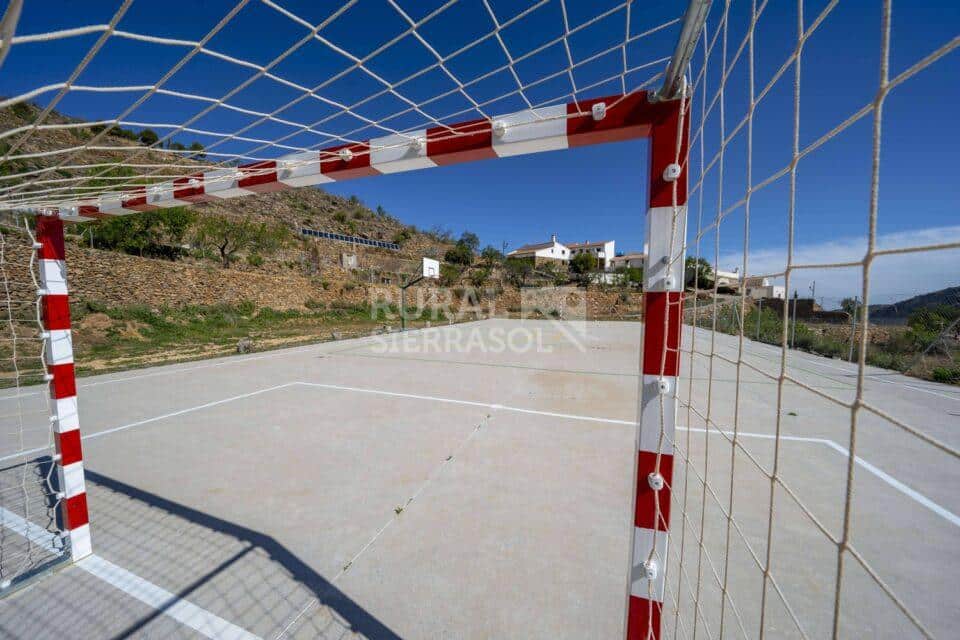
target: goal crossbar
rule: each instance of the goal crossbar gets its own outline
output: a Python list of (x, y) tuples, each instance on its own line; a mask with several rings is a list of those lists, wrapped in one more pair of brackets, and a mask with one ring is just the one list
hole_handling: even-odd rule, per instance
[[(64, 221), (83, 222), (108, 217), (308, 186), (314, 186), (361, 177), (402, 172), (492, 158), (514, 156), (610, 142), (652, 137), (655, 127), (662, 125), (677, 110), (676, 103), (656, 101), (646, 90), (628, 94), (596, 98), (559, 105), (524, 110), (486, 120), (473, 120), (376, 138), (353, 144), (339, 145), (315, 151), (293, 153), (275, 159), (244, 164), (234, 167), (192, 172), (172, 180), (105, 192), (98, 196), (49, 206), (31, 208), (34, 213), (41, 211), (56, 212)], [(651, 190), (664, 191), (663, 180), (651, 179)]]

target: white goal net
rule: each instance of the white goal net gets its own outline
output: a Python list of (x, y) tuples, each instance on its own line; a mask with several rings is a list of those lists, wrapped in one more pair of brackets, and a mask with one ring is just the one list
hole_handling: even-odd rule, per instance
[[(954, 597), (960, 584), (957, 409), (960, 397), (948, 387), (898, 374), (914, 365), (892, 351), (897, 341), (924, 339), (916, 327), (903, 340), (873, 326), (871, 319), (922, 263), (925, 273), (958, 273), (960, 233), (942, 198), (919, 197), (951, 181), (942, 158), (960, 141), (955, 121), (926, 122), (926, 105), (958, 77), (956, 13), (926, 32), (938, 13), (906, 2), (770, 1), (659, 2), (547, 0), (351, 1), (340, 3), (244, 0), (213, 8), (175, 1), (160, 14), (146, 2), (95, 3), (89, 14), (67, 11), (39, 30), (35, 2), (10, 0), (0, 28), (0, 212), (6, 217), (0, 240), (0, 385), (0, 586), (11, 586), (69, 555), (71, 525), (59, 515), (78, 489), (61, 462), (62, 398), (51, 366), (74, 365), (55, 353), (41, 298), (56, 295), (41, 262), (64, 261), (36, 244), (34, 218), (80, 222), (462, 162), (638, 139), (636, 179), (646, 184), (650, 203), (624, 202), (646, 244), (644, 350), (638, 376), (639, 476), (623, 478), (625, 493), (633, 490), (631, 563), (597, 570), (624, 573), (624, 628), (629, 638), (731, 638), (950, 637), (958, 622)], [(954, 376), (958, 335), (949, 324), (910, 352)]]

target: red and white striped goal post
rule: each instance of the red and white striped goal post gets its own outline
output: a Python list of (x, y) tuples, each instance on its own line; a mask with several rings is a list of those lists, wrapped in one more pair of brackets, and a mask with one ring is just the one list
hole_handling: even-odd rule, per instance
[(41, 320), (43, 324), (44, 358), (51, 399), (51, 419), (55, 448), (53, 461), (56, 469), (59, 492), (57, 496), (62, 531), (69, 540), (72, 561), (79, 560), (92, 552), (79, 422), (67, 280), (63, 222), (54, 213), (37, 216), (35, 235), (35, 245), (39, 266), (39, 279), (41, 288), (38, 294)]
[[(650, 138), (644, 301), (645, 311), (635, 485), (634, 523), (626, 623), (627, 640), (659, 638), (667, 552), (682, 308), (687, 192), (686, 165), (688, 134), (680, 100), (661, 101), (644, 91), (522, 111), (488, 120), (477, 120), (394, 135), (227, 168), (199, 172), (169, 181), (107, 194), (96, 200), (64, 204), (52, 210), (60, 219), (77, 222), (364, 177), (467, 162), (641, 138)], [(72, 354), (63, 356), (61, 373), (54, 372), (54, 392), (67, 398), (63, 406), (74, 418), (65, 424), (76, 433)], [(85, 501), (82, 492), (66, 503), (67, 522), (77, 522), (89, 552)], [(79, 464), (79, 436), (73, 434), (63, 463)], [(39, 217), (51, 245), (60, 221), (55, 218)], [(64, 327), (69, 331), (69, 316), (64, 296), (57, 313), (66, 314)], [(61, 234), (57, 251), (50, 253), (58, 262), (63, 260)]]

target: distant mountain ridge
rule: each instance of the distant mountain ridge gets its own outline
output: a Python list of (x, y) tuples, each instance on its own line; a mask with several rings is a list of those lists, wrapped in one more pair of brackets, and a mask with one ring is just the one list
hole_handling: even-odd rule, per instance
[(915, 310), (939, 305), (960, 306), (960, 286), (955, 286), (932, 292), (918, 295), (904, 300), (889, 304), (870, 305), (870, 318), (884, 319), (906, 318)]

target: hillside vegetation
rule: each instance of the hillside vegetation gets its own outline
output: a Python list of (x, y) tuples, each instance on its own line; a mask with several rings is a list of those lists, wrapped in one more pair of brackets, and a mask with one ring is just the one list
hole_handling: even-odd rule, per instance
[[(378, 265), (375, 251), (366, 265), (384, 270), (397, 266), (396, 257), (414, 261), (424, 255), (440, 257), (453, 245), (451, 233), (438, 228), (425, 232), (390, 215), (382, 206), (368, 207), (357, 198), (336, 196), (319, 189), (307, 188), (222, 201), (120, 218), (74, 227), (69, 232), (84, 235), (93, 247), (147, 257), (171, 259), (191, 258), (217, 260), (229, 267), (275, 269), (277, 264), (299, 262), (304, 246), (296, 247), (302, 227), (400, 244), (400, 252), (380, 253), (390, 264)], [(120, 183), (145, 184), (152, 180), (137, 177), (133, 168), (116, 163), (161, 164), (184, 168), (209, 167), (202, 145), (190, 139), (147, 148), (158, 141), (157, 133), (148, 129), (134, 131), (120, 127), (106, 129), (53, 111), (43, 119), (45, 124), (64, 125), (68, 128), (17, 133), (0, 141), (0, 155), (11, 153), (11, 159), (0, 164), (0, 186), (14, 185), (33, 178), (47, 180), (89, 175), (84, 185), (107, 190)], [(29, 126), (43, 111), (35, 105), (22, 103), (0, 111), (0, 132)], [(81, 146), (99, 137), (96, 146), (113, 146), (119, 150), (83, 149), (68, 154), (33, 157), (20, 157)], [(69, 165), (103, 165), (84, 170), (59, 168), (51, 172), (22, 178), (11, 175), (51, 168), (69, 158)], [(223, 243), (234, 245), (228, 257), (209, 249)], [(350, 245), (340, 244), (338, 249), (352, 253)], [(219, 242), (212, 230), (223, 229)]]

